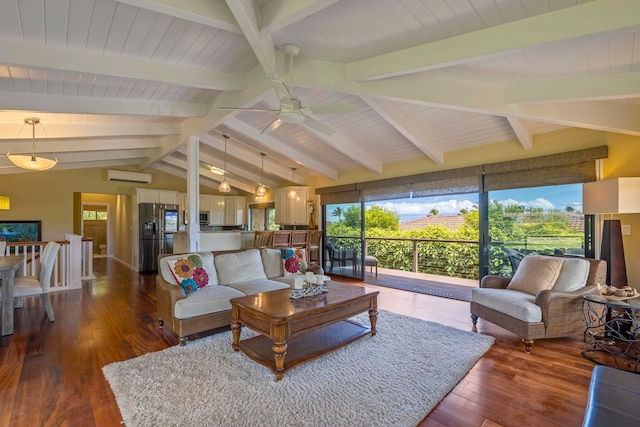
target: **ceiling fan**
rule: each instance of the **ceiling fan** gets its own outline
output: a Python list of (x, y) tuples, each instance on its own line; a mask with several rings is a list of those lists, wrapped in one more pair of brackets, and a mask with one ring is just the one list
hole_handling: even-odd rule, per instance
[(276, 129), (283, 123), (302, 123), (310, 128), (322, 133), (329, 135), (333, 134), (335, 130), (310, 116), (320, 114), (330, 114), (356, 111), (359, 107), (355, 104), (341, 104), (308, 106), (303, 106), (301, 102), (293, 93), (293, 59), (300, 51), (299, 47), (292, 45), (284, 45), (285, 52), (289, 57), (290, 62), (289, 66), (290, 82), (288, 87), (282, 80), (274, 78), (270, 80), (280, 101), (279, 109), (219, 107), (219, 109), (226, 110), (238, 110), (250, 112), (271, 112), (278, 113), (278, 117), (268, 126), (262, 130), (263, 134), (269, 133)]

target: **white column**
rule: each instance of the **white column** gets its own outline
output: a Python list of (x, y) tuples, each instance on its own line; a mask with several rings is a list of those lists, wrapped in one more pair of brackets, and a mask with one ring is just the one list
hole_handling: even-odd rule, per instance
[(189, 251), (194, 252), (198, 251), (200, 247), (199, 200), (199, 137), (194, 136), (190, 136), (187, 145), (187, 183), (188, 229)]
[(73, 234), (66, 234), (65, 238), (69, 243), (69, 251), (68, 266), (69, 280), (67, 284), (68, 289), (82, 288), (81, 276), (82, 278), (82, 236)]

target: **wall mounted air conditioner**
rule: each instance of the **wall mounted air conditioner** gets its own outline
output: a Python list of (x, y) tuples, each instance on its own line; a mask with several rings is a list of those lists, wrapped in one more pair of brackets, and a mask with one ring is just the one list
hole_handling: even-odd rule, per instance
[(150, 184), (152, 180), (151, 174), (130, 171), (112, 170), (108, 170), (108, 181), (128, 182), (137, 183)]

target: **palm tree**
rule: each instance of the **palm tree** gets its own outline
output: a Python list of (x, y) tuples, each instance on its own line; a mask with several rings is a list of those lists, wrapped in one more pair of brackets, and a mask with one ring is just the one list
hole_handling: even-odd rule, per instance
[(340, 207), (336, 207), (332, 212), (332, 216), (337, 217), (338, 217), (338, 222), (342, 221), (341, 220), (342, 215), (344, 214), (344, 209)]

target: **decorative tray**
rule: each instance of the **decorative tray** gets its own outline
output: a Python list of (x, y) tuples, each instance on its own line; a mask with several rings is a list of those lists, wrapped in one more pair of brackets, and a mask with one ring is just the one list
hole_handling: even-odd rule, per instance
[(637, 291), (633, 294), (635, 295), (627, 296), (620, 296), (620, 297), (612, 295), (607, 295), (599, 294), (603, 297), (608, 300), (613, 301), (622, 301), (630, 299), (640, 297), (640, 292), (639, 294)]
[(598, 291), (600, 295), (601, 296), (606, 299), (610, 301), (623, 301), (625, 300), (639, 297), (640, 295), (637, 290), (629, 287), (624, 288), (628, 290), (633, 290), (633, 295), (622, 296), (608, 295), (606, 294), (607, 286), (602, 286), (598, 284)]

